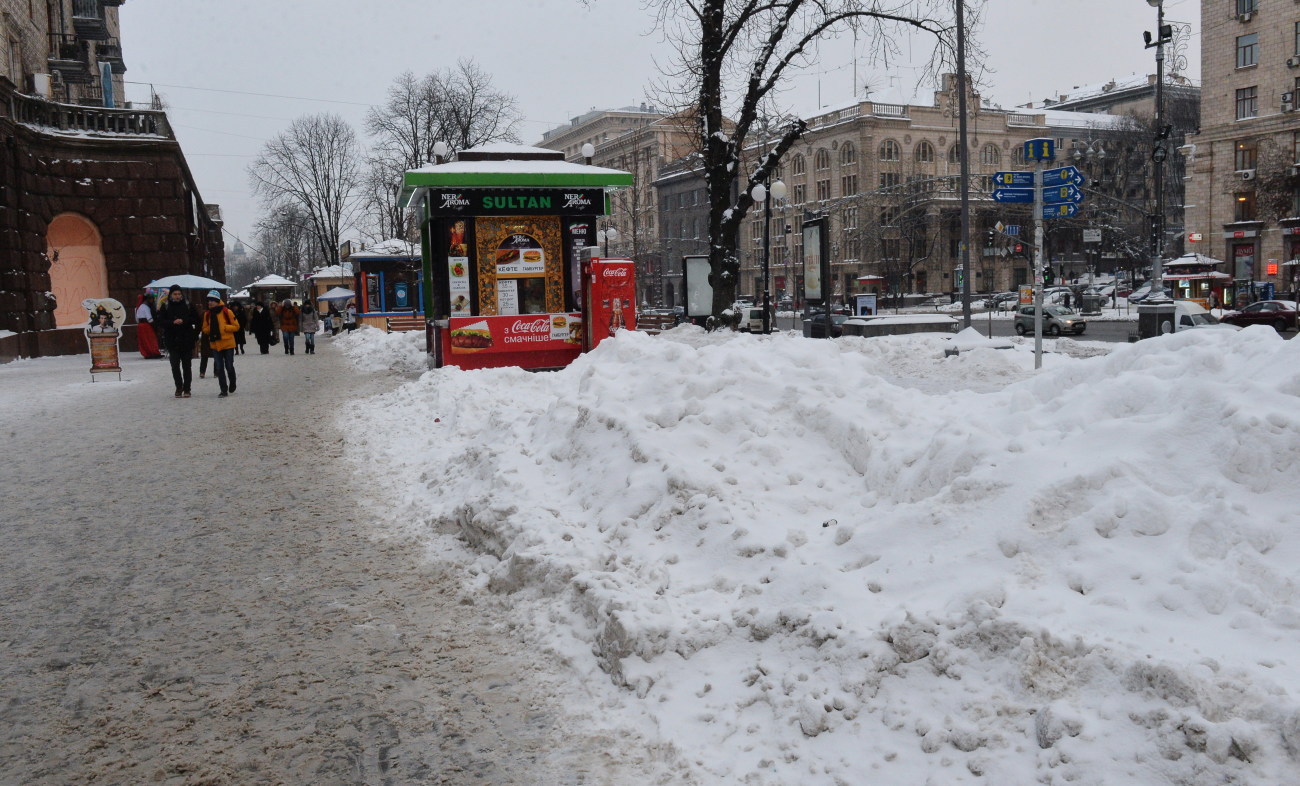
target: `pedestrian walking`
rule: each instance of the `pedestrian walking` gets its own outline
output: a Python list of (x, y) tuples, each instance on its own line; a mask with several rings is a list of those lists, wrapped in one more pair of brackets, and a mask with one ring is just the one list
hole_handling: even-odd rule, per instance
[(236, 391), (236, 375), (233, 361), (235, 344), (234, 335), (238, 328), (238, 323), (232, 311), (223, 303), (217, 290), (210, 290), (207, 294), (207, 309), (202, 316), (201, 329), (202, 334), (207, 340), (213, 356), (215, 374), (219, 382), (221, 391), (218, 397), (225, 397)]
[(236, 344), (235, 349), (235, 354), (246, 354), (245, 350), (246, 344), (246, 335), (248, 324), (248, 315), (246, 309), (243, 305), (232, 305), (231, 309), (235, 316), (238, 322), (238, 329), (234, 336)]
[(155, 317), (153, 303), (148, 295), (142, 294), (138, 297), (135, 315), (137, 323), (137, 345), (141, 354), (145, 359), (158, 358), (162, 357), (153, 324)]
[(270, 313), (266, 306), (260, 300), (255, 302), (253, 313), (250, 319), (250, 328), (259, 345), (261, 354), (268, 354), (270, 345), (274, 330)]
[(161, 332), (161, 336), (166, 347), (175, 386), (175, 397), (190, 397), (192, 374), (192, 360), (199, 319), (196, 309), (184, 298), (183, 290), (176, 284), (169, 288), (168, 296), (156, 314), (155, 321)]
[(286, 297), (280, 307), (280, 327), (285, 355), (295, 355), (295, 338), (299, 331), (299, 324), (300, 310)]
[(344, 321), (345, 327), (350, 334), (356, 327), (357, 311), (354, 302), (349, 302), (346, 307), (346, 313)]
[(339, 332), (342, 321), (342, 317), (334, 303), (330, 301), (326, 317), (326, 330), (330, 331), (332, 336), (336, 336)]
[(299, 321), (299, 326), (304, 338), (305, 354), (315, 354), (315, 334), (320, 330), (320, 317), (313, 307), (310, 301), (305, 301), (302, 306)]
[(197, 349), (200, 359), (200, 379), (205, 378), (209, 362), (213, 356), (208, 337), (204, 332), (200, 331), (198, 336)]

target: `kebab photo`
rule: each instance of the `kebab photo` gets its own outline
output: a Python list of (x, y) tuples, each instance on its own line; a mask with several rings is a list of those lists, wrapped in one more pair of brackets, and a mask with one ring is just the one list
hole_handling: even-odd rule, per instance
[(450, 342), (453, 349), (463, 350), (477, 350), (492, 347), (492, 339), (487, 321), (482, 321), (465, 326), (451, 329)]

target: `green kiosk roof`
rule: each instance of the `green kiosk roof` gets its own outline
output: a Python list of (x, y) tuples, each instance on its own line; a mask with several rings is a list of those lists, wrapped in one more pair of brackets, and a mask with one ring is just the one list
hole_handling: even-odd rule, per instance
[(564, 161), (562, 153), (538, 148), (509, 145), (487, 145), (462, 152), (457, 161), (427, 166), (405, 172), (402, 204), (408, 208), (418, 201), (423, 191), (428, 188), (618, 188), (633, 186), (633, 175), (625, 171), (573, 163)]

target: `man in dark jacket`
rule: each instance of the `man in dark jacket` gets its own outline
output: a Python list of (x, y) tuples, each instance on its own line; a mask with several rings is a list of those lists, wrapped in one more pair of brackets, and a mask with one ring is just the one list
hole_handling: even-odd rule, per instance
[(250, 320), (250, 328), (259, 345), (261, 354), (268, 354), (270, 343), (274, 330), (271, 314), (264, 304), (259, 299), (254, 306), (254, 311)]
[(154, 324), (162, 333), (162, 338), (167, 349), (176, 390), (175, 397), (190, 397), (192, 374), (192, 357), (197, 335), (199, 318), (198, 313), (185, 298), (180, 287), (174, 284), (169, 290), (168, 297), (158, 310)]

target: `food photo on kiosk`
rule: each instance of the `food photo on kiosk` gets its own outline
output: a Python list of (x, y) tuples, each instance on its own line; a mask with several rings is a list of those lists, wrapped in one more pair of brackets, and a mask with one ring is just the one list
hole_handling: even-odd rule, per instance
[(635, 329), (635, 266), (631, 261), (593, 258), (596, 220), (609, 212), (606, 190), (632, 186), (629, 172), (568, 162), (557, 151), (496, 143), (463, 151), (452, 161), (405, 172), (405, 205), (417, 208), (420, 216), (423, 280), (432, 283), (421, 291), (428, 320), (427, 347), (434, 367), (453, 366), (468, 369), (515, 366), (530, 369), (562, 368), (619, 329)]

